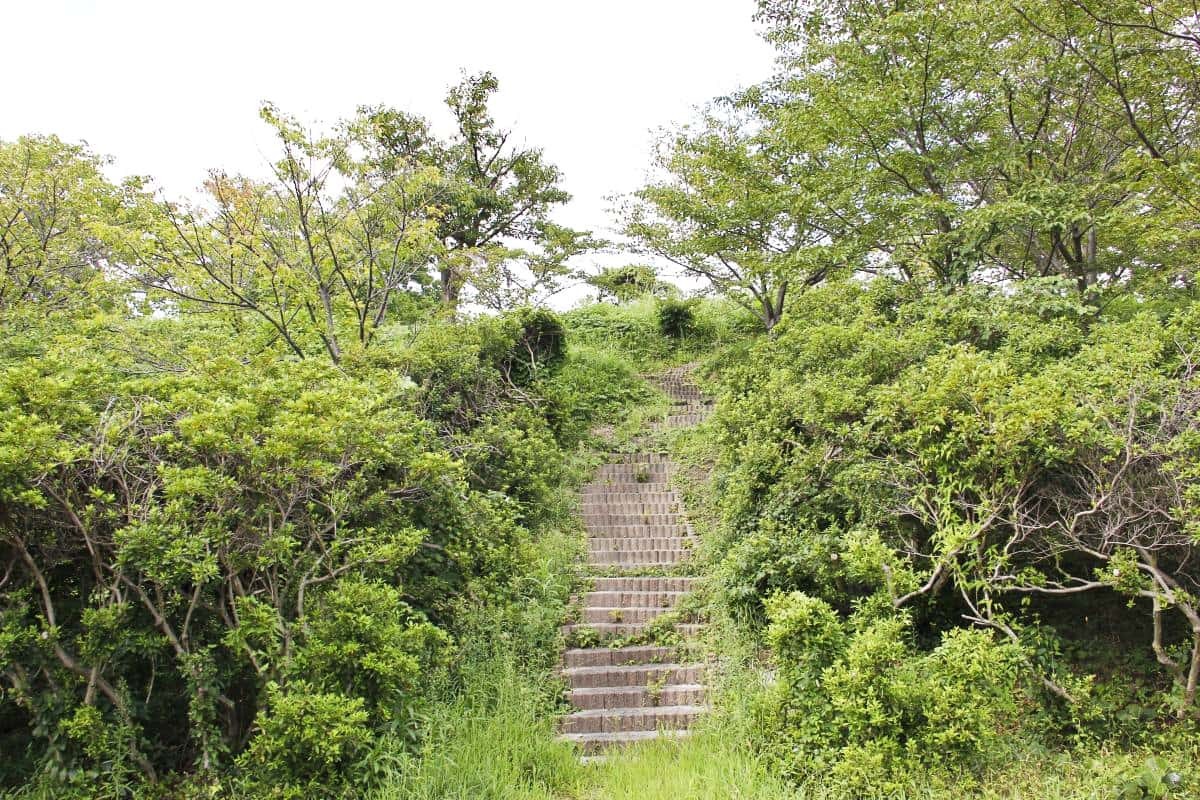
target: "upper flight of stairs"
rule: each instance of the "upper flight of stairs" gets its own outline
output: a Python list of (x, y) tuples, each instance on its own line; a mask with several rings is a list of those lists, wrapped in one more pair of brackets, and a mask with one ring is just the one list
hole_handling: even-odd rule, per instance
[[(589, 630), (606, 642), (642, 636), (649, 625), (697, 587), (700, 578), (641, 574), (668, 572), (689, 560), (694, 539), (679, 497), (669, 484), (674, 465), (666, 455), (647, 450), (630, 454), (613, 454), (582, 491), (582, 512), (588, 539), (588, 565), (600, 574), (588, 580), (589, 590), (583, 595), (579, 621), (563, 627), (568, 636)], [(707, 706), (703, 664), (695, 662), (685, 645), (570, 648), (564, 652), (562, 673), (569, 687), (568, 699), (575, 710), (560, 721), (562, 737), (577, 743), (586, 755), (598, 753), (608, 748), (667, 735), (682, 735)], [(673, 402), (664, 424), (668, 429), (699, 424), (710, 409), (685, 367), (668, 371), (657, 381)], [(700, 624), (677, 624), (674, 631), (686, 638), (699, 632)]]

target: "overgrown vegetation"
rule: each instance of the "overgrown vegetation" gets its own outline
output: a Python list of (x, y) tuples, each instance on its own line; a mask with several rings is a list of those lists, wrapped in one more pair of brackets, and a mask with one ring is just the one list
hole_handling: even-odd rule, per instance
[(669, 259), (756, 315), (763, 333), (709, 360), (718, 409), (710, 428), (717, 525), (705, 548), (718, 578), (712, 601), (769, 661), (775, 678), (749, 727), (763, 756), (795, 785), (859, 796), (904, 796), (958, 784), (986, 790), (1017, 753), (1124, 748), (1163, 756), (1136, 781), (1096, 790), (1145, 796), (1193, 791), (1200, 647), (1196, 565), (1194, 245), (1187, 211), (1198, 197), (1190, 177), (1196, 162), (1195, 10), (1172, 3), (779, 3), (763, 0), (759, 15), (781, 56), (777, 78), (713, 105), (702, 122), (664, 141), (659, 177), (635, 198), (626, 228), (646, 249)]
[[(522, 308), (470, 321), (441, 316), (452, 300), (443, 279), (441, 311), (427, 269), (488, 253), (506, 270), (522, 254), (489, 238), (557, 236), (544, 211), (564, 198), (536, 151), (509, 153), (484, 107), (495, 82), (487, 75), (450, 93), (462, 141), (432, 143), (419, 119), (380, 110), (365, 113), (333, 138), (313, 140), (272, 109), (265, 112), (283, 150), (275, 187), (213, 175), (214, 203), (192, 211), (156, 200), (139, 180), (113, 186), (88, 150), (47, 137), (0, 144), (0, 309), (5, 333), (0, 345), (0, 672), (0, 785), (24, 796), (357, 796), (420, 750), (470, 663), (479, 620), (507, 621), (522, 653), (553, 654), (572, 576), (570, 486), (580, 478), (575, 451), (590, 427), (643, 392), (631, 365), (569, 344), (561, 320), (546, 310)], [(471, 147), (486, 150), (496, 181), (470, 171)], [(525, 209), (525, 216), (493, 216), (507, 204)], [(541, 267), (558, 257), (544, 241)], [(416, 194), (420, 210), (393, 202)]]
[[(270, 105), (262, 110), (279, 146), (267, 182), (213, 172), (198, 203), (162, 200), (139, 178), (116, 185), (87, 147), (35, 136), (0, 145), (0, 792), (25, 798), (234, 797), (524, 798), (713, 797), (1184, 797), (1198, 793), (1200, 691), (1200, 300), (1196, 297), (1197, 23), (1194, 7), (1174, 2), (951, 0), (895, 3), (760, 1), (760, 18), (780, 57), (776, 78), (719, 102), (663, 144), (657, 177), (633, 198), (623, 222), (639, 248), (698, 277), (716, 297), (687, 297), (640, 263), (589, 276), (600, 300), (557, 315), (537, 306), (566, 282), (568, 259), (600, 243), (550, 220), (567, 196), (540, 149), (513, 147), (488, 113), (495, 77), (471, 76), (447, 95), (455, 132), (438, 139), (421, 116), (369, 107), (319, 137)], [(586, 768), (553, 733), (561, 702), (555, 672), (580, 545), (572, 491), (605, 449), (622, 450), (669, 406), (642, 378), (663, 365), (698, 362), (717, 409), (700, 430), (651, 440), (676, 450), (703, 548), (686, 572), (709, 574), (706, 589), (643, 636), (676, 643), (673, 621), (705, 618), (704, 648), (724, 667), (705, 728)]]

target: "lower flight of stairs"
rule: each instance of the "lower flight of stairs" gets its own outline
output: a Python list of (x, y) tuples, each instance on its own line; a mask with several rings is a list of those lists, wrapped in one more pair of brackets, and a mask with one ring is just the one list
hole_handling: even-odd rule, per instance
[[(690, 657), (686, 639), (700, 632), (700, 624), (685, 622), (672, 627), (683, 643), (670, 646), (646, 645), (619, 646), (622, 640), (645, 638), (648, 628), (698, 586), (700, 578), (643, 573), (675, 571), (689, 560), (694, 539), (678, 496), (669, 483), (675, 465), (663, 453), (614, 454), (582, 491), (584, 522), (588, 537), (588, 563), (598, 573), (581, 599), (580, 619), (563, 627), (568, 638), (599, 643), (594, 646), (568, 648), (564, 653), (562, 671), (573, 712), (561, 718), (561, 737), (578, 744), (585, 755), (597, 755), (613, 747), (665, 736), (685, 735), (693, 722), (706, 711), (705, 665)], [(696, 424), (707, 414), (708, 405), (683, 368), (667, 372), (658, 382), (674, 403), (664, 425), (672, 428)]]

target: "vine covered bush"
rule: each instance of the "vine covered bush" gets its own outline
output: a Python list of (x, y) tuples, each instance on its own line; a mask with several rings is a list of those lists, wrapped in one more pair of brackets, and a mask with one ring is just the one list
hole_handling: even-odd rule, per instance
[(1113, 306), (1103, 317), (1057, 281), (1029, 282), (1000, 291), (974, 286), (943, 294), (882, 280), (824, 286), (800, 298), (772, 335), (725, 359), (719, 372), (722, 390), (712, 431), (719, 443), (718, 485), (723, 524), (714, 548), (722, 603), (770, 645), (780, 670), (762, 735), (793, 769), (808, 775), (822, 762), (851, 786), (879, 789), (919, 764), (958, 770), (977, 767), (1003, 750), (1004, 731), (1061, 735), (1123, 730), (1131, 713), (1145, 732), (1195, 724), (1200, 643), (1196, 566), (1198, 399), (1195, 351), (1200, 315), (1190, 303)]
[(682, 300), (675, 298), (668, 298), (659, 302), (656, 312), (659, 330), (666, 337), (678, 340), (685, 338), (695, 331), (697, 323), (694, 308), (696, 304), (694, 301)]
[(123, 796), (127, 786), (182, 777), (198, 786), (223, 784), (232, 775), (251, 796), (292, 797), (339, 794), (360, 779), (357, 766), (374, 751), (410, 747), (418, 742), (434, 676), (454, 665), (456, 623), (465, 602), (504, 606), (525, 591), (514, 578), (539, 571), (538, 534), (548, 524), (578, 426), (556, 429), (555, 417), (573, 416), (574, 396), (548, 387), (566, 359), (562, 325), (547, 312), (521, 312), (471, 323), (432, 323), (344, 363), (207, 349), (205, 327), (185, 319), (105, 323), (92, 333), (49, 336), (38, 352), (10, 353), (0, 365), (0, 531), (5, 569), (0, 595), (0, 719), (6, 754), (0, 778), (8, 786), (30, 781), (83, 796)]

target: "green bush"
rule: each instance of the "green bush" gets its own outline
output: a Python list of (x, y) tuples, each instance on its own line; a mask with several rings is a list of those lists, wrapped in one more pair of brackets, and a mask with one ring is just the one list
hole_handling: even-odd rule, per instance
[(884, 792), (901, 784), (912, 770), (952, 772), (980, 768), (1003, 757), (1007, 738), (1019, 728), (1023, 656), (1012, 644), (996, 644), (988, 633), (959, 629), (948, 632), (939, 645), (925, 654), (915, 648), (908, 633), (909, 620), (904, 615), (865, 619), (858, 614), (844, 623), (827, 603), (800, 593), (773, 596), (767, 603), (767, 638), (779, 667), (779, 683), (768, 699), (768, 748), (787, 771), (798, 777), (812, 772), (814, 765), (828, 770), (827, 783), (857, 795)]
[(654, 302), (649, 299), (642, 299), (620, 306), (603, 303), (585, 305), (564, 315), (564, 322), (573, 343), (599, 350), (607, 350), (619, 354), (640, 366), (667, 357), (672, 345), (658, 330)]
[(539, 384), (539, 390), (547, 399), (545, 414), (559, 441), (568, 444), (580, 441), (593, 425), (611, 418), (614, 412), (646, 399), (648, 395), (646, 384), (637, 374), (629, 360), (611, 351), (584, 345), (572, 346), (559, 371)]
[[(721, 603), (752, 632), (776, 646), (779, 672), (795, 686), (818, 679), (805, 660), (826, 651), (784, 646), (814, 636), (818, 607), (849, 621), (847, 650), (838, 666), (821, 666), (819, 691), (773, 690), (781, 720), (768, 736), (785, 766), (811, 775), (809, 756), (786, 758), (793, 744), (831, 764), (874, 763), (882, 776), (941, 751), (946, 764), (978, 770), (1003, 743), (987, 733), (991, 724), (1050, 742), (1082, 736), (1142, 742), (1169, 724), (1168, 713), (1195, 715), (1179, 670), (1161, 665), (1148, 646), (1155, 626), (1148, 575), (1164, 568), (1179, 585), (1198, 585), (1189, 500), (1195, 492), (1196, 417), (1194, 375), (1189, 350), (1199, 328), (1194, 310), (1143, 305), (1128, 316), (1100, 317), (1060, 283), (1032, 281), (1000, 291), (970, 286), (949, 294), (883, 281), (822, 286), (799, 297), (773, 335), (733, 349), (718, 362), (720, 396), (712, 425), (718, 453), (719, 530), (710, 542)], [(1006, 686), (1017, 655), (1029, 675), (1022, 714), (995, 698), (974, 696), (958, 666)], [(1194, 659), (1186, 617), (1195, 607), (1187, 595), (1170, 592), (1179, 609), (1162, 606), (1161, 630), (1176, 665)], [(831, 737), (856, 755), (832, 758), (822, 743)], [(981, 629), (1002, 637), (1003, 644), (980, 645)], [(956, 718), (954, 704), (979, 711), (979, 718)], [(938, 728), (956, 732), (953, 741), (937, 739)], [(807, 601), (771, 600), (800, 592)]]
[(271, 683), (266, 688), (266, 703), (256, 719), (257, 733), (249, 747), (237, 760), (243, 771), (242, 789), (249, 797), (294, 800), (320, 795), (338, 794), (349, 778), (351, 768), (368, 749), (372, 741), (372, 733), (362, 699), (349, 697), (339, 693), (324, 693), (302, 682), (297, 682), (285, 691)]
[(695, 309), (696, 302), (692, 300), (685, 300), (674, 298), (668, 298), (660, 301), (657, 307), (656, 316), (659, 330), (663, 336), (676, 340), (681, 340), (687, 338), (695, 332), (697, 324)]
[(569, 452), (595, 415), (633, 397), (629, 366), (610, 365), (606, 399), (587, 397), (594, 378), (585, 363), (558, 379), (568, 365), (562, 325), (546, 311), (523, 311), (467, 323), (432, 322), (383, 337), (375, 348), (340, 364), (291, 359), (205, 319), (110, 321), (7, 352), (0, 369), (0, 545), (14, 568), (0, 588), (0, 660), (6, 680), (0, 702), (3, 785), (46, 794), (125, 797), (132, 788), (194, 776), (197, 793), (243, 780), (246, 793), (306, 796), (354, 791), (365, 778), (354, 766), (385, 745), (396, 753), (419, 746), (434, 688), (454, 670), (463, 602), (538, 609), (514, 629), (549, 648), (566, 596), (567, 557), (548, 560), (540, 543), (564, 525)]

